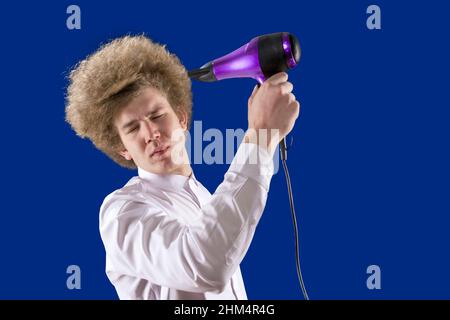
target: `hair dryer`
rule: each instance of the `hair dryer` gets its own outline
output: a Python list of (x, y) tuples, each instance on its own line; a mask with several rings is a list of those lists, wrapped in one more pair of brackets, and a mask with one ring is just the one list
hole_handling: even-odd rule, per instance
[[(295, 67), (298, 63), (300, 59), (300, 48), (298, 39), (292, 33), (281, 32), (255, 37), (249, 42), (238, 49), (224, 56), (207, 63), (200, 68), (188, 72), (189, 77), (204, 82), (212, 82), (225, 79), (236, 78), (254, 78), (260, 85), (268, 78), (279, 72), (284, 72)], [(296, 246), (296, 261), (297, 273), (304, 298), (309, 299), (304, 283), (300, 267), (300, 263), (297, 225), (290, 179), (288, 169), (286, 164), (287, 152), (285, 137), (280, 141), (280, 155), (284, 169), (288, 188), (289, 200), (294, 227)]]
[(236, 50), (224, 56), (209, 62), (202, 66), (201, 68), (189, 71), (189, 77), (204, 82), (210, 82), (232, 78), (252, 78), (261, 83), (274, 74), (294, 68), (298, 63), (300, 59), (300, 48), (298, 40), (294, 35), (286, 32), (281, 32), (255, 37), (248, 43)]
[[(268, 78), (279, 72), (284, 72), (295, 67), (298, 63), (300, 59), (300, 48), (298, 39), (293, 34), (285, 32), (281, 32), (255, 37), (249, 42), (238, 49), (226, 55), (207, 63), (198, 69), (195, 69), (188, 72), (189, 77), (193, 79), (205, 82), (212, 82), (225, 79), (236, 78), (253, 78), (261, 84)], [(280, 153), (282, 161), (287, 159), (287, 151), (285, 137), (280, 141)]]

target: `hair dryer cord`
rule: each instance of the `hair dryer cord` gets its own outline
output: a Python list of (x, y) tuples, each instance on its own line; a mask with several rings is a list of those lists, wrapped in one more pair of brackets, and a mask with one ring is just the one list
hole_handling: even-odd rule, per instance
[[(298, 230), (295, 211), (292, 191), (290, 178), (288, 168), (285, 159), (282, 159), (282, 162), (285, 174), (288, 191), (290, 207), (291, 210), (294, 229), (295, 241), (295, 245), (296, 265), (298, 278), (302, 293), (305, 300), (309, 300), (309, 299), (304, 283), (301, 271), (300, 264), (299, 247)], [(283, 152), (281, 149), (280, 147), (280, 152)]]

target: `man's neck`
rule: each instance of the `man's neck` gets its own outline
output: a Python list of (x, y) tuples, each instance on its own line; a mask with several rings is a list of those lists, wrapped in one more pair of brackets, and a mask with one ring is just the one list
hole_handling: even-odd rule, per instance
[(191, 166), (190, 165), (186, 165), (179, 168), (178, 168), (173, 172), (170, 174), (175, 174), (182, 175), (188, 177), (190, 177), (191, 176), (193, 171)]

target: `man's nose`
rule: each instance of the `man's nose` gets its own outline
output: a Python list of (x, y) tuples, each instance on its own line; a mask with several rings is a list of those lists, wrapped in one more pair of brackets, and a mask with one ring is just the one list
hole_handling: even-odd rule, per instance
[(157, 126), (153, 123), (147, 119), (143, 121), (143, 129), (145, 142), (148, 143), (154, 140), (156, 140), (160, 138), (160, 132), (158, 126)]

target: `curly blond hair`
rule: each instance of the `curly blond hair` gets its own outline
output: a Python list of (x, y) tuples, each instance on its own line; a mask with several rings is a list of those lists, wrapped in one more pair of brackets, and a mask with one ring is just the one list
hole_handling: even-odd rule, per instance
[(114, 40), (102, 46), (94, 53), (78, 63), (70, 72), (66, 100), (66, 120), (80, 137), (90, 139), (96, 147), (110, 157), (113, 161), (126, 168), (135, 169), (136, 165), (133, 160), (126, 160), (117, 153), (124, 148), (114, 123), (114, 119), (127, 103), (142, 92), (148, 86), (156, 89), (165, 96), (179, 118), (183, 111), (187, 116), (187, 124), (189, 129), (192, 115), (192, 101), (191, 82), (185, 68), (181, 63), (178, 57), (168, 51), (164, 45), (157, 44), (142, 34), (138, 36), (125, 36)]

